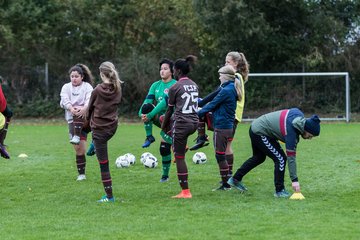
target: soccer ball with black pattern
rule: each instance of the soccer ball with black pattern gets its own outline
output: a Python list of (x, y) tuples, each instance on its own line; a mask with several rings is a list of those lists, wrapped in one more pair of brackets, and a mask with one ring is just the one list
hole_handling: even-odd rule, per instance
[(130, 166), (130, 163), (127, 159), (125, 155), (121, 155), (123, 156), (120, 156), (116, 159), (115, 164), (117, 168), (126, 168)]
[(156, 157), (152, 155), (148, 156), (144, 159), (143, 165), (147, 168), (156, 168), (158, 165), (158, 161)]
[(127, 153), (124, 155), (127, 160), (130, 164), (130, 165), (134, 165), (136, 161), (136, 157), (131, 153)]
[(203, 164), (207, 162), (207, 158), (205, 153), (201, 152), (196, 152), (193, 156), (192, 161), (193, 159), (193, 163), (198, 164)]
[(154, 156), (149, 152), (146, 152), (142, 154), (140, 158), (140, 161), (143, 165), (144, 163), (144, 162), (146, 158), (146, 157), (150, 156)]

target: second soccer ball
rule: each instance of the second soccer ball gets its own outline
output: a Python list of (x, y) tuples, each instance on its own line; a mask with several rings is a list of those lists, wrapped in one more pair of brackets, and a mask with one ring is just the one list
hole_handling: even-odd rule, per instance
[(148, 156), (145, 158), (143, 163), (146, 168), (153, 168), (157, 167), (158, 163), (158, 161), (156, 157), (152, 155), (150, 156)]
[(193, 156), (192, 161), (193, 159), (193, 163), (198, 164), (203, 164), (207, 162), (207, 158), (205, 153), (201, 152), (196, 152)]

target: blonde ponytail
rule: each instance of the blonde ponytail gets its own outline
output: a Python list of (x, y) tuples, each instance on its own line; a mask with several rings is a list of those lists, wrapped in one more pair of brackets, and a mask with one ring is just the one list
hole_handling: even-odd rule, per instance
[(241, 101), (243, 97), (243, 83), (242, 85), (243, 79), (241, 74), (236, 74), (235, 80), (234, 82), (234, 86), (236, 90), (238, 97), (238, 101)]
[(230, 65), (225, 65), (218, 70), (218, 73), (222, 75), (224, 80), (229, 81), (234, 81), (234, 86), (237, 93), (238, 102), (239, 101), (241, 101), (243, 95), (243, 91), (242, 84), (240, 81), (239, 76), (240, 78), (243, 77), (239, 74), (235, 72), (237, 71)]
[(237, 64), (237, 68), (236, 71), (240, 73), (243, 79), (243, 80), (245, 84), (248, 80), (249, 68), (250, 67), (248, 63), (244, 54), (234, 51), (235, 52), (230, 52), (226, 55), (230, 57), (231, 57), (233, 61)]
[(121, 83), (123, 83), (120, 79), (118, 72), (115, 67), (114, 64), (108, 61), (106, 61), (101, 64), (99, 68), (100, 72), (100, 76), (103, 78), (106, 78), (113, 86), (116, 92), (117, 91), (121, 91)]

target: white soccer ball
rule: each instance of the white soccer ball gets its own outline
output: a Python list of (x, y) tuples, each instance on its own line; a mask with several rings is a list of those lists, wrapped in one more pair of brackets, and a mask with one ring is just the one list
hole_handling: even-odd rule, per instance
[(193, 159), (193, 163), (198, 164), (203, 164), (207, 162), (207, 158), (205, 153), (201, 152), (196, 152), (193, 156), (192, 161)]
[(156, 168), (158, 165), (158, 161), (156, 157), (152, 155), (148, 156), (147, 156), (144, 161), (143, 164), (146, 168)]
[(127, 159), (125, 155), (121, 155), (123, 156), (120, 156), (116, 159), (115, 164), (117, 168), (125, 168), (130, 166), (130, 162)]
[(149, 152), (146, 152), (142, 154), (140, 158), (141, 163), (145, 164), (144, 163), (144, 162), (146, 158), (146, 157), (150, 156), (154, 156)]
[(127, 153), (124, 155), (127, 160), (130, 164), (131, 165), (135, 164), (136, 158), (132, 153)]

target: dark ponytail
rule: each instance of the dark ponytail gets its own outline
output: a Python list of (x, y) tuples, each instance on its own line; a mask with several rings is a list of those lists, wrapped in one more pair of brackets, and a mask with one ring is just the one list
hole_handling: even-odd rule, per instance
[(184, 59), (178, 59), (175, 63), (174, 67), (179, 70), (183, 74), (181, 75), (186, 75), (193, 69), (195, 64), (197, 60), (197, 57), (193, 55), (189, 55)]
[(92, 86), (94, 82), (94, 78), (90, 70), (86, 65), (79, 63), (70, 68), (69, 73), (70, 74), (74, 71), (78, 72), (83, 78), (83, 82), (89, 82)]

